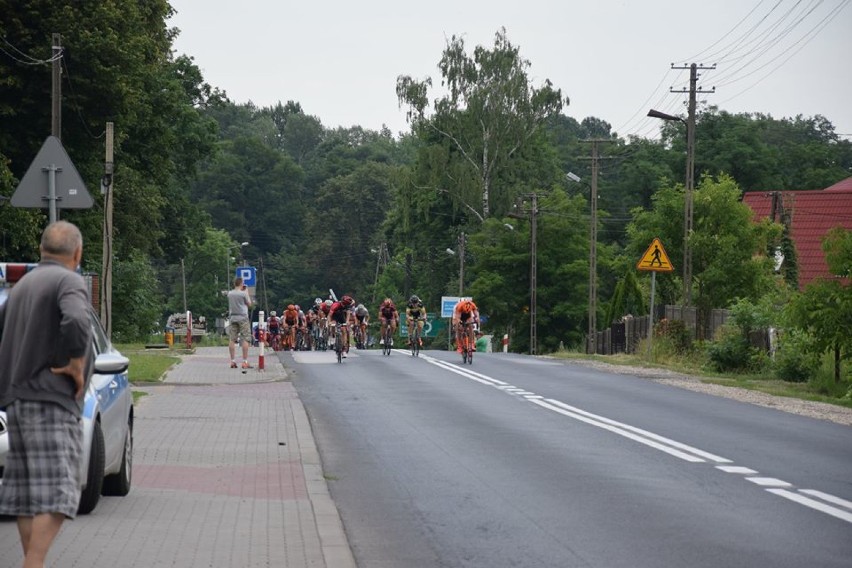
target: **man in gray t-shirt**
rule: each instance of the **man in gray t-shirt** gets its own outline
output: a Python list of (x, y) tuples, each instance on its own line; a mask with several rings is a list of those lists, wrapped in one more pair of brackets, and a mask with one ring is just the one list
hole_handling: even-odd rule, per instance
[(235, 358), (236, 350), (236, 343), (241, 340), (242, 354), (243, 358), (242, 369), (252, 368), (248, 361), (248, 354), (251, 331), (249, 316), (249, 310), (252, 304), (248, 293), (241, 277), (236, 277), (234, 281), (234, 288), (228, 293), (229, 315), (229, 340), (230, 368), (238, 368)]

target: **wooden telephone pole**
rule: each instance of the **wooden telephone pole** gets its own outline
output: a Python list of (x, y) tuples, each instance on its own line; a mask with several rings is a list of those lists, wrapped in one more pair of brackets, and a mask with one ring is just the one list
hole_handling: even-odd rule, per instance
[(589, 139), (580, 141), (591, 144), (591, 179), (590, 192), (589, 263), (588, 308), (588, 328), (587, 353), (595, 355), (597, 346), (597, 326), (596, 322), (597, 308), (597, 219), (598, 183), (599, 163), (601, 159), (610, 159), (599, 156), (599, 144), (612, 141), (608, 139)]
[(510, 213), (509, 216), (513, 218), (525, 218), (529, 216), (531, 225), (530, 234), (530, 305), (529, 309), (530, 317), (530, 354), (535, 355), (537, 351), (537, 218), (539, 214), (537, 192), (526, 195), (530, 198), (530, 205), (529, 209), (524, 209), (519, 213)]

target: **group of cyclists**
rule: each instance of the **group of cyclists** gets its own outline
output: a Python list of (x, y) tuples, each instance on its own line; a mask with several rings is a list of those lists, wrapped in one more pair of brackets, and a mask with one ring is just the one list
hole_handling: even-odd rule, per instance
[[(344, 349), (344, 357), (348, 353), (351, 340), (349, 335), (353, 333), (357, 348), (367, 348), (367, 327), (370, 321), (369, 310), (361, 303), (357, 303), (351, 296), (346, 295), (338, 300), (316, 298), (313, 305), (306, 311), (296, 304), (288, 304), (279, 317), (276, 310), (271, 311), (266, 322), (266, 344), (275, 350), (299, 350), (326, 349), (339, 326)], [(462, 298), (453, 309), (452, 325), (455, 332), (457, 349), (461, 351), (463, 333), (467, 334), (471, 342), (475, 341), (474, 332), (479, 323), (479, 313), (476, 305), (470, 298)], [(386, 337), (390, 337), (391, 344), (399, 326), (400, 312), (391, 298), (384, 298), (377, 311), (381, 328), (379, 345), (384, 345)], [(408, 330), (408, 346), (414, 337), (421, 337), (427, 314), (422, 300), (416, 295), (412, 295), (404, 305)], [(420, 333), (415, 335), (415, 325)], [(391, 334), (385, 334), (389, 326)]]

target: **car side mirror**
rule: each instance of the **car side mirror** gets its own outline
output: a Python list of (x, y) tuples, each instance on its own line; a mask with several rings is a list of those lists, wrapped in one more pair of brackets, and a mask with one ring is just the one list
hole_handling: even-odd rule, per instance
[(98, 374), (119, 374), (125, 372), (129, 367), (130, 362), (128, 358), (122, 355), (115, 353), (103, 353), (98, 355), (95, 360), (94, 372)]

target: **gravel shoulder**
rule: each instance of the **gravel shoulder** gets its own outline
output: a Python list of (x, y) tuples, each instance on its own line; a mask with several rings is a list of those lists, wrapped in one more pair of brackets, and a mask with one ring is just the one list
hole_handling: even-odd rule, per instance
[(702, 378), (662, 369), (609, 364), (604, 362), (570, 359), (571, 363), (601, 370), (606, 372), (636, 376), (672, 386), (723, 397), (813, 418), (824, 420), (847, 426), (852, 426), (852, 408), (844, 407), (821, 402), (778, 396), (742, 388), (725, 386), (702, 382)]

